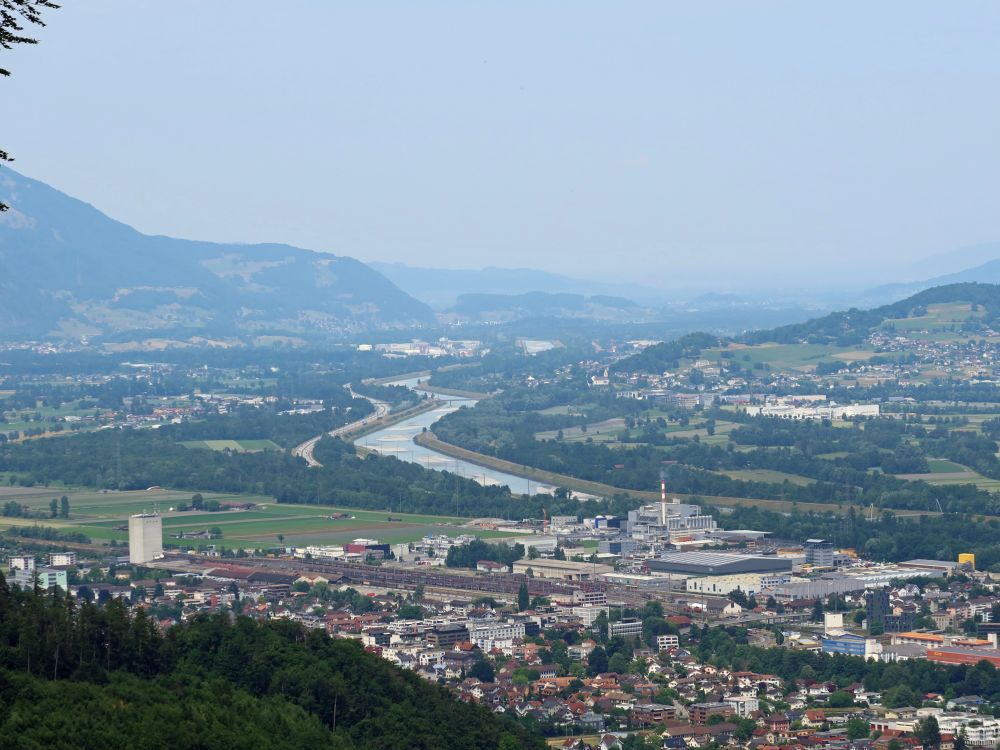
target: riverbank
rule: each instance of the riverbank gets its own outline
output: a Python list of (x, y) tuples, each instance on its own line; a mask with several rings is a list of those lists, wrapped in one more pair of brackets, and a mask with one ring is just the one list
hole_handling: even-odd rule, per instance
[[(416, 436), (414, 442), (429, 450), (474, 464), (541, 483), (565, 487), (574, 491), (605, 497), (623, 494), (647, 502), (660, 500), (660, 493), (622, 488), (547, 471), (482, 454), (442, 441), (429, 430)], [(827, 503), (813, 503), (721, 496), (698, 496), (674, 493), (669, 493), (669, 497), (701, 504), (732, 508), (742, 506), (754, 507), (788, 514), (794, 511), (823, 513), (830, 512), (840, 515), (846, 514), (850, 506)], [(897, 516), (939, 515), (934, 512), (895, 510)]]
[(458, 389), (441, 387), (428, 385), (422, 383), (414, 388), (416, 390), (437, 395), (448, 396), (473, 400), (478, 401), (490, 398), (494, 394)]
[(387, 415), (364, 425), (363, 427), (349, 433), (344, 433), (341, 437), (346, 440), (353, 441), (406, 420), (437, 408), (442, 403), (433, 398), (427, 398), (414, 406), (398, 412), (391, 412)]

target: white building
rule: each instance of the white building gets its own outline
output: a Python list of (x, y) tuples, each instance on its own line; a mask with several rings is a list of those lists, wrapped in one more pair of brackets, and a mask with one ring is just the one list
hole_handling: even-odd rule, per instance
[(163, 556), (162, 535), (162, 517), (157, 514), (140, 514), (129, 517), (129, 563), (139, 564), (151, 561)]
[(514, 623), (508, 622), (488, 622), (469, 626), (469, 641), (475, 644), (483, 651), (488, 651), (496, 647), (502, 650), (511, 644), (514, 639), (525, 637), (525, 626), (523, 622)]
[(790, 577), (786, 574), (773, 574), (748, 573), (728, 575), (688, 578), (685, 583), (685, 587), (688, 592), (692, 592), (711, 595), (725, 596), (734, 591), (739, 590), (748, 596), (759, 594), (762, 590), (771, 588), (789, 581)]
[(663, 651), (679, 647), (679, 637), (676, 635), (665, 634), (656, 636), (656, 642), (658, 651)]
[(640, 636), (642, 633), (643, 624), (641, 619), (635, 618), (628, 618), (611, 623), (609, 627), (609, 633), (611, 637), (617, 636), (630, 637)]
[(71, 566), (76, 565), (77, 559), (77, 552), (60, 552), (58, 553), (49, 553), (49, 566)]
[(749, 696), (735, 695), (724, 698), (723, 702), (727, 703), (733, 706), (735, 715), (741, 718), (746, 718), (759, 709), (759, 700), (755, 697)]
[(825, 405), (819, 405), (799, 406), (784, 399), (777, 402), (766, 404), (762, 406), (746, 406), (746, 413), (750, 416), (758, 416), (797, 420), (812, 419), (845, 420), (857, 417), (880, 417), (880, 406), (876, 404), (848, 404), (844, 405), (831, 402)]
[(23, 555), (21, 556), (12, 556), (8, 558), (8, 569), (11, 571), (22, 570), (33, 571), (36, 567), (36, 562), (34, 556), (28, 555)]
[(572, 607), (572, 614), (580, 619), (584, 626), (588, 627), (592, 626), (595, 621), (602, 611), (606, 617), (610, 617), (609, 608), (605, 606), (590, 604), (584, 604)]

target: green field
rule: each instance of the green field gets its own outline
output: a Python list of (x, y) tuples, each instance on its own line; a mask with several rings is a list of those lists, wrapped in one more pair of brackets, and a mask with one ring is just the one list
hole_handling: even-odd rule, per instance
[(913, 481), (922, 481), (938, 486), (973, 484), (982, 489), (992, 492), (1000, 491), (1000, 480), (990, 479), (963, 465), (944, 459), (928, 459), (930, 473), (918, 474), (896, 474), (898, 478)]
[(982, 309), (974, 312), (969, 303), (942, 303), (927, 305), (927, 315), (887, 320), (881, 325), (885, 327), (894, 327), (898, 332), (927, 330), (942, 326), (950, 326), (954, 324), (961, 323), (971, 317), (981, 318), (986, 314)]
[[(568, 442), (586, 442), (589, 437), (595, 442), (608, 442), (617, 440), (618, 433), (626, 429), (624, 418), (617, 417), (587, 425), (586, 430), (579, 426), (567, 427), (562, 430), (564, 440)], [(538, 432), (534, 439), (541, 440), (553, 440), (557, 438), (559, 430)]]
[(843, 358), (850, 352), (856, 359), (871, 355), (863, 351), (851, 350), (833, 345), (817, 344), (783, 344), (769, 343), (759, 345), (731, 346), (726, 349), (710, 349), (702, 352), (702, 357), (714, 361), (719, 360), (723, 351), (729, 352), (733, 360), (745, 366), (749, 363), (765, 363), (773, 369), (796, 369), (801, 370), (812, 369), (819, 361), (830, 361), (834, 358)]
[(802, 486), (813, 483), (815, 480), (803, 476), (774, 470), (764, 469), (748, 469), (744, 470), (724, 470), (715, 472), (737, 480), (748, 481), (774, 483), (782, 483), (785, 481)]
[[(0, 530), (13, 526), (40, 524), (64, 531), (82, 533), (99, 545), (113, 541), (127, 543), (127, 531), (115, 529), (126, 524), (129, 514), (158, 511), (163, 515), (164, 545), (186, 548), (208, 543), (204, 540), (178, 540), (170, 536), (184, 531), (199, 531), (219, 527), (224, 537), (209, 542), (225, 548), (252, 548), (276, 546), (280, 534), (285, 545), (312, 545), (341, 544), (360, 537), (374, 538), (388, 544), (414, 541), (429, 533), (455, 536), (469, 532), (485, 538), (506, 536), (501, 532), (464, 527), (467, 519), (391, 512), (394, 521), (388, 521), (389, 512), (345, 509), (329, 505), (306, 505), (278, 504), (270, 497), (209, 493), (202, 493), (205, 500), (215, 500), (221, 503), (258, 503), (254, 509), (211, 512), (190, 511), (178, 512), (173, 509), (181, 502), (190, 503), (192, 493), (158, 489), (142, 491), (108, 492), (54, 488), (22, 488), (0, 487), (0, 503), (15, 500), (37, 511), (46, 512), (53, 497), (68, 496), (70, 503), (70, 520), (0, 518)], [(330, 515), (346, 513), (353, 517), (333, 520)]]
[(944, 459), (936, 459), (932, 458), (927, 460), (928, 465), (931, 473), (953, 473), (969, 471), (968, 468), (960, 464)]
[(205, 449), (217, 451), (228, 451), (245, 453), (252, 452), (258, 452), (268, 450), (282, 450), (280, 446), (270, 440), (264, 439), (242, 439), (240, 440), (207, 440), (185, 441), (180, 444), (187, 448), (198, 449)]

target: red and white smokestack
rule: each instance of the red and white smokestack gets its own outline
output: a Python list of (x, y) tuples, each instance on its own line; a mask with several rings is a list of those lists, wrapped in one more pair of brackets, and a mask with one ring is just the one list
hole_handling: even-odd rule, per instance
[(661, 478), (661, 501), (665, 503), (667, 499), (665, 478)]

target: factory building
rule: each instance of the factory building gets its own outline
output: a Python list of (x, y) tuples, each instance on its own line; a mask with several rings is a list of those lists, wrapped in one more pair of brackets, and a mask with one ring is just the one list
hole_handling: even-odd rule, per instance
[(986, 661), (995, 667), (1000, 667), (1000, 650), (975, 648), (943, 647), (927, 648), (927, 659), (932, 662), (955, 665), (968, 665), (973, 666), (982, 661)]
[(881, 644), (875, 639), (848, 632), (832, 633), (822, 636), (821, 641), (822, 652), (829, 654), (841, 654), (853, 656), (858, 656), (868, 659), (877, 659), (881, 649)]
[(689, 592), (720, 596), (726, 596), (732, 592), (738, 590), (749, 596), (759, 594), (762, 590), (772, 588), (788, 581), (790, 577), (786, 574), (772, 574), (747, 573), (717, 576), (693, 577), (686, 580), (685, 590)]
[(715, 531), (717, 527), (713, 516), (703, 513), (698, 505), (680, 503), (676, 498), (669, 503), (664, 499), (659, 502), (644, 506), (629, 512), (626, 524), (626, 532), (632, 539), (648, 543), (673, 543), (684, 537), (692, 538), (700, 538)]
[(539, 578), (543, 578), (576, 581), (595, 580), (600, 576), (615, 571), (611, 565), (539, 558), (533, 560), (525, 558), (513, 564), (513, 573), (527, 575), (530, 569), (532, 575)]
[(775, 556), (744, 555), (732, 553), (696, 551), (698, 552), (685, 552), (667, 553), (645, 562), (651, 573), (667, 573), (686, 574), (691, 577), (722, 576), (755, 573), (791, 573), (792, 563), (789, 559)]
[(828, 573), (813, 579), (793, 579), (788, 582), (775, 586), (769, 593), (781, 602), (799, 599), (826, 598), (833, 594), (840, 594), (863, 591), (867, 589), (881, 588), (895, 580), (917, 576), (942, 577), (946, 574), (941, 569), (929, 568), (905, 568), (900, 565), (882, 565), (863, 568), (849, 569)]
[(820, 640), (822, 653), (831, 654), (841, 654), (860, 657), (868, 659), (879, 659), (882, 652), (882, 645), (877, 639), (846, 631), (843, 626), (843, 613), (826, 613), (824, 620), (824, 633)]

